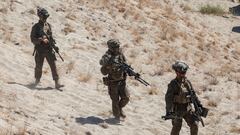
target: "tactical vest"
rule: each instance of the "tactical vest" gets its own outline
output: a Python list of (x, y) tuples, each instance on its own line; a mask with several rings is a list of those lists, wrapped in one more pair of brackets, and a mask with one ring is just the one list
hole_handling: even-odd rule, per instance
[(190, 99), (188, 89), (190, 89), (190, 86), (187, 80), (185, 82), (181, 83), (176, 80), (175, 81), (176, 85), (177, 84), (178, 89), (175, 95), (174, 96), (174, 103), (183, 104), (190, 103)]
[(119, 63), (125, 62), (125, 58), (122, 53), (118, 55), (112, 55), (110, 59), (110, 61), (113, 61), (111, 65), (111, 67), (109, 73), (109, 79), (112, 80), (117, 80), (115, 81), (119, 80), (123, 80), (126, 79), (126, 73), (120, 69), (119, 65), (114, 63), (114, 62)]
[[(40, 21), (37, 25), (36, 29), (36, 33), (37, 37), (43, 37), (43, 35), (45, 35), (49, 37), (52, 36), (52, 32), (50, 24), (46, 22), (47, 23), (40, 23)], [(50, 51), (53, 49), (48, 45), (37, 45), (36, 48), (39, 52), (43, 52), (43, 51), (45, 52), (46, 50)]]

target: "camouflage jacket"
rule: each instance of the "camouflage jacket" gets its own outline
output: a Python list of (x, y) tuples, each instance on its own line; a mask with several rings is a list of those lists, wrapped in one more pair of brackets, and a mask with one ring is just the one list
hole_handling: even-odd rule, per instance
[(114, 63), (115, 62), (119, 63), (124, 62), (126, 62), (126, 59), (123, 53), (121, 52), (120, 54), (116, 55), (113, 54), (108, 50), (102, 57), (100, 61), (100, 65), (102, 66), (101, 71), (103, 75), (108, 75), (109, 79), (112, 80), (122, 80), (126, 79), (126, 73), (120, 69), (118, 64)]
[(52, 37), (52, 32), (50, 24), (46, 22), (47, 23), (44, 23), (40, 21), (38, 23), (34, 24), (34, 26), (32, 28), (30, 38), (31, 38), (31, 42), (35, 45), (35, 47), (38, 52), (43, 52), (50, 51), (53, 49), (48, 45), (44, 45), (39, 38), (41, 38), (45, 35), (49, 36), (47, 37)]
[[(190, 103), (191, 102), (189, 96), (189, 90), (192, 89), (191, 86), (190, 81), (186, 79), (185, 81), (181, 81), (176, 78), (175, 77), (168, 85), (168, 87), (167, 92), (165, 96), (166, 106), (166, 111), (169, 112), (181, 112), (188, 111), (192, 109)], [(198, 103), (201, 105), (200, 101), (198, 99)]]

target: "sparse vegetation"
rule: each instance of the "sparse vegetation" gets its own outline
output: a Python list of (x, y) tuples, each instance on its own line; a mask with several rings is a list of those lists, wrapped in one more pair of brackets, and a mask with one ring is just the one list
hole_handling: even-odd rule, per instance
[(85, 83), (89, 81), (90, 81), (90, 80), (92, 77), (93, 76), (89, 73), (81, 73), (79, 76), (78, 80), (81, 82), (85, 82)]
[(231, 133), (235, 133), (240, 134), (240, 127), (232, 126), (231, 130), (230, 131)]
[(75, 63), (76, 62), (72, 61), (67, 65), (67, 69), (66, 73), (70, 73), (74, 68)]
[(164, 70), (161, 68), (157, 68), (152, 75), (153, 76), (162, 76), (164, 74)]
[(68, 35), (70, 33), (76, 32), (76, 30), (69, 24), (65, 24), (65, 26), (63, 30), (62, 31), (66, 34), (64, 35)]
[(151, 87), (149, 90), (148, 94), (151, 95), (158, 95), (159, 91), (157, 87)]
[(211, 77), (210, 81), (209, 79), (209, 84), (212, 85), (217, 85), (219, 82), (216, 77)]
[(192, 9), (189, 5), (185, 4), (181, 5), (181, 8), (185, 11), (191, 11)]
[(222, 112), (221, 115), (227, 115), (231, 112), (226, 111), (224, 112)]
[(208, 14), (219, 15), (219, 16), (224, 14), (225, 13), (223, 8), (220, 6), (219, 5), (215, 6), (207, 4), (208, 5), (203, 5), (205, 6), (200, 7), (200, 12), (203, 14)]
[(215, 101), (209, 100), (207, 104), (208, 106), (213, 107), (217, 107), (217, 102)]

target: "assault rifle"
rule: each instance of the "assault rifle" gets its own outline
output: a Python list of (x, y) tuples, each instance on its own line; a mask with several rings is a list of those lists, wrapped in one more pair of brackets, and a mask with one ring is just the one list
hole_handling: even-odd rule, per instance
[(53, 49), (59, 56), (64, 63), (64, 60), (60, 54), (59, 51), (56, 46), (55, 47), (56, 42), (53, 38), (52, 36), (47, 36), (46, 34), (48, 41), (49, 39), (49, 45), (52, 49), (53, 47)]
[(208, 113), (209, 109), (202, 107), (202, 106), (199, 101), (195, 92), (193, 89), (191, 82), (190, 84), (189, 82), (190, 86), (191, 89), (188, 90), (189, 94), (189, 97), (191, 102), (194, 106), (195, 111), (194, 113), (194, 117), (195, 115), (196, 119), (200, 121), (203, 127), (205, 126), (202, 118), (201, 117), (207, 118), (206, 117)]
[[(42, 35), (41, 38), (47, 37), (45, 38), (47, 38), (49, 42), (49, 46), (58, 54), (62, 61), (64, 61), (64, 60), (60, 54), (59, 51), (58, 47), (55, 46), (56, 42), (53, 38), (51, 34), (50, 36), (44, 32), (42, 32), (41, 35)], [(35, 47), (33, 54), (34, 56), (34, 54), (36, 50), (36, 49)]]
[(119, 65), (121, 70), (125, 71), (129, 76), (134, 76), (136, 80), (140, 82), (141, 83), (146, 86), (151, 85), (143, 79), (141, 78), (139, 73), (134, 72), (134, 69), (129, 65), (123, 62), (122, 63), (114, 62), (115, 64)]

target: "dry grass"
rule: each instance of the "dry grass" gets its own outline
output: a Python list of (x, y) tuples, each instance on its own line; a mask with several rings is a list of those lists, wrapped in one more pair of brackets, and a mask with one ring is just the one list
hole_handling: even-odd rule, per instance
[(182, 4), (181, 7), (184, 11), (191, 11), (192, 9), (190, 5), (186, 4)]
[(86, 20), (88, 21), (84, 22), (85, 26), (85, 28), (90, 34), (92, 36), (95, 38), (99, 37), (101, 35), (105, 33), (102, 33), (103, 28), (101, 28), (103, 27), (97, 24), (99, 23), (95, 23), (97, 22), (90, 20)]
[(135, 58), (137, 57), (138, 53), (137, 51), (133, 49), (133, 51), (132, 49), (129, 55), (129, 57), (134, 59)]
[(99, 127), (100, 126), (105, 129), (109, 128), (109, 125), (106, 123), (99, 123)]
[(104, 117), (108, 117), (112, 115), (112, 111), (110, 110), (108, 111), (106, 111), (98, 113), (98, 115)]
[(207, 103), (208, 106), (216, 108), (214, 107), (217, 107), (217, 102), (215, 101), (209, 100)]
[(48, 74), (48, 69), (43, 69), (42, 73), (44, 74)]
[(209, 84), (212, 85), (217, 85), (219, 82), (216, 77), (211, 77), (210, 81), (209, 79)]
[(238, 127), (234, 125), (234, 126), (231, 127), (230, 131), (231, 133), (235, 133), (240, 134), (240, 127)]
[(158, 95), (159, 93), (159, 89), (157, 87), (153, 86), (148, 90), (148, 94), (151, 95)]
[(62, 30), (65, 34), (66, 35), (70, 34), (68, 33), (72, 33), (76, 32), (75, 28), (69, 24), (65, 24), (65, 26), (63, 30)]
[(139, 82), (134, 79), (135, 80), (131, 81), (131, 84), (135, 86), (139, 86), (139, 83), (141, 82)]
[(219, 5), (215, 6), (207, 4), (208, 5), (205, 5), (199, 8), (201, 9), (199, 11), (203, 14), (208, 14), (219, 15), (219, 16), (224, 14), (225, 13), (223, 8), (220, 6)]
[(78, 18), (77, 17), (76, 15), (72, 13), (68, 13), (65, 17), (68, 19), (69, 19), (73, 21), (74, 21)]
[(132, 29), (131, 32), (132, 37), (133, 36), (135, 44), (138, 45), (143, 39), (143, 38), (140, 33), (139, 30), (140, 29)]
[(90, 81), (92, 77), (93, 76), (89, 73), (81, 73), (78, 78), (79, 81), (81, 82), (85, 82), (85, 83)]
[[(108, 7), (109, 5), (109, 4), (113, 3), (109, 0), (99, 0), (95, 2), (95, 7), (97, 8), (100, 7), (98, 8), (104, 7)], [(92, 4), (91, 3), (91, 5), (92, 5)]]
[(126, 11), (126, 6), (125, 2), (121, 2), (117, 4), (116, 7), (118, 10), (118, 12), (123, 13)]
[(67, 69), (66, 74), (70, 73), (74, 68), (75, 63), (76, 62), (72, 61), (67, 65)]
[(229, 81), (233, 81), (239, 84), (240, 84), (240, 73), (233, 73), (235, 72), (228, 74), (229, 75), (228, 80)]
[(8, 10), (8, 8), (6, 7), (2, 7), (4, 8), (0, 8), (0, 12), (4, 14), (7, 14)]
[(32, 15), (35, 15), (36, 14), (34, 9), (30, 9), (29, 11), (28, 9), (28, 13)]
[(6, 43), (7, 42), (12, 41), (13, 34), (14, 28), (6, 25), (2, 25), (4, 26), (0, 26), (0, 30), (4, 31), (3, 32), (3, 37), (2, 37), (4, 42)]
[(158, 69), (155, 69), (153, 74), (150, 75), (152, 76), (162, 76), (164, 73), (164, 69), (160, 68), (156, 68)]
[(17, 134), (16, 132), (16, 135), (27, 135), (27, 130), (25, 126), (19, 130)]
[(231, 113), (227, 111), (226, 111), (224, 112), (222, 112), (221, 115), (227, 115)]
[(172, 20), (175, 21), (177, 20), (177, 16), (175, 12), (174, 11), (173, 7), (171, 6), (166, 6), (164, 12), (165, 10), (164, 14), (165, 18), (166, 16), (167, 18)]
[(85, 48), (79, 44), (75, 44), (72, 46), (72, 50), (73, 49), (85, 50)]

